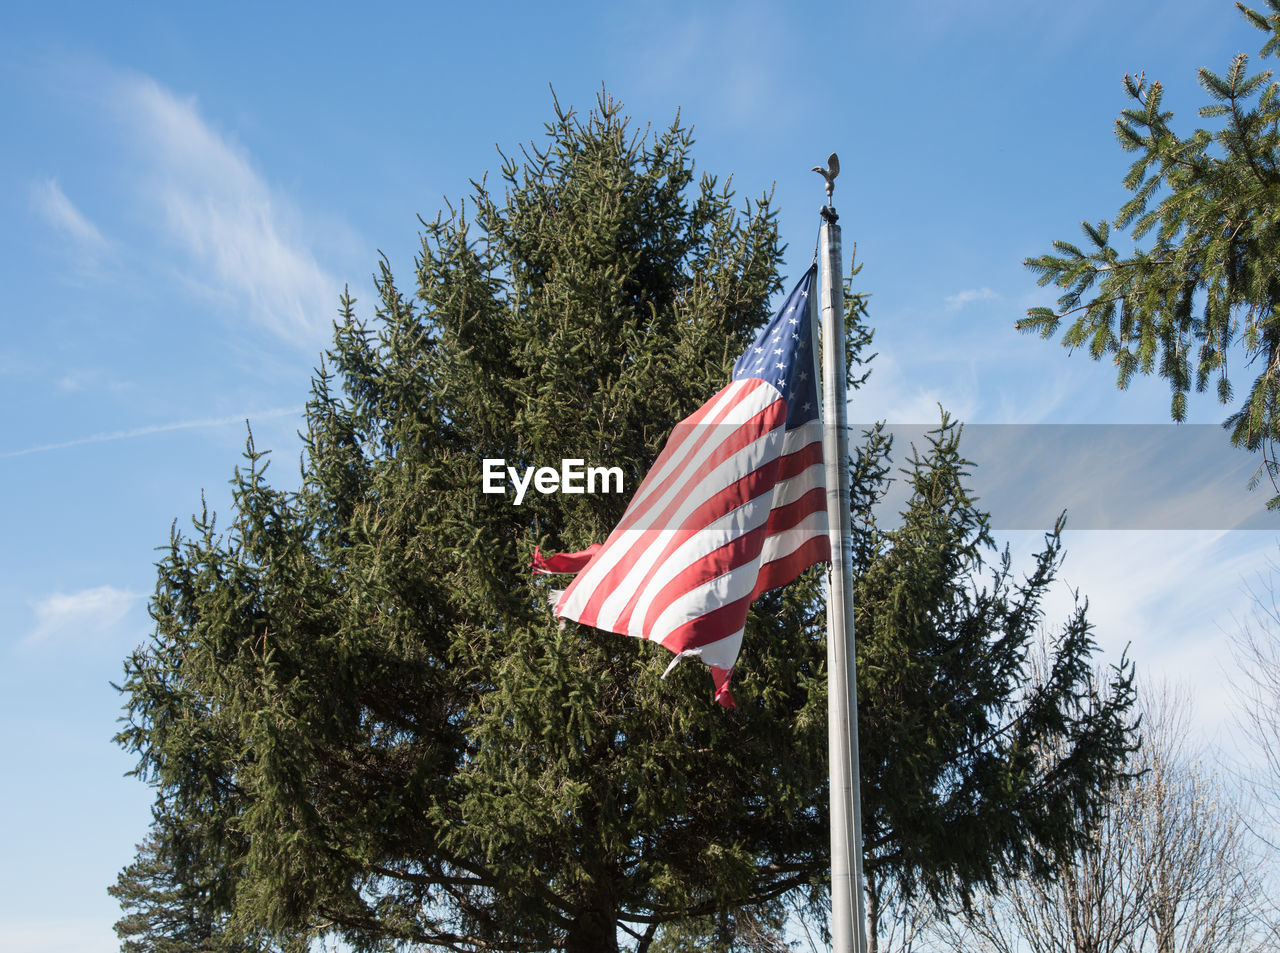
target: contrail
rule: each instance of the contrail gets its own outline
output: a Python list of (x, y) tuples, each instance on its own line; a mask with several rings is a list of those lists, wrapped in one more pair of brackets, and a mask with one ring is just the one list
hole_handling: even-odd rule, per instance
[(63, 449), (89, 444), (106, 442), (139, 437), (160, 433), (181, 430), (223, 426), (255, 419), (265, 419), (301, 414), (302, 408), (280, 408), (256, 413), (217, 418), (208, 418), (155, 425), (120, 431), (104, 432), (62, 442), (46, 444), (8, 452), (0, 453), (0, 458), (10, 458)]

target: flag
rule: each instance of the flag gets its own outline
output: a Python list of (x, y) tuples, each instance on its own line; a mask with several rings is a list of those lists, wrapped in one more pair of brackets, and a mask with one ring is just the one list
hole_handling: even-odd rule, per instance
[(735, 707), (728, 685), (740, 647), (749, 606), (758, 594), (793, 580), (807, 567), (830, 558), (816, 366), (812, 338), (815, 267), (811, 267), (754, 343), (736, 362), (731, 382), (676, 428), (607, 540), (579, 553), (546, 556), (535, 550), (534, 567), (539, 572), (576, 574), (555, 603), (555, 615), (608, 631), (653, 640), (676, 654), (668, 671), (682, 658), (699, 657), (711, 669), (719, 703)]

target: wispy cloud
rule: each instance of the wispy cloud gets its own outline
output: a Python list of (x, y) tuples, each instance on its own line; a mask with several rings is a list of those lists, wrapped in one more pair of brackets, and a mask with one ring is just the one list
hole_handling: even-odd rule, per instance
[(57, 379), (56, 386), (62, 393), (79, 393), (92, 389), (106, 391), (112, 393), (121, 393), (134, 389), (136, 385), (131, 382), (118, 379), (102, 368), (78, 368), (68, 370)]
[(967, 289), (946, 297), (945, 301), (949, 310), (953, 311), (958, 310), (973, 302), (998, 299), (1000, 296), (994, 291), (986, 286), (978, 289)]
[[(1220, 531), (1239, 529), (1274, 531), (1280, 522), (1264, 508), (1265, 495), (1249, 491), (1247, 484), (1257, 461), (1246, 453), (1232, 453), (1221, 428), (1215, 425), (1063, 425), (971, 424), (965, 428), (962, 452), (977, 465), (968, 484), (990, 513), (994, 529), (1049, 529), (1063, 508), (1068, 511), (1072, 528), (1094, 530), (1187, 530)], [(923, 428), (895, 427), (899, 440), (919, 440)], [(1105, 473), (1105, 490), (1098, 482)]]
[(870, 377), (862, 387), (850, 395), (851, 420), (862, 422), (883, 420), (898, 424), (936, 424), (940, 418), (940, 406), (958, 420), (974, 419), (978, 406), (973, 377), (950, 375), (943, 379), (938, 376), (910, 373), (891, 353), (883, 352), (876, 357)]
[(35, 626), (20, 643), (26, 647), (55, 640), (72, 639), (83, 641), (108, 632), (121, 622), (143, 596), (105, 585), (69, 594), (55, 593), (34, 603)]
[(215, 293), (243, 301), (256, 320), (280, 337), (309, 350), (327, 335), (341, 283), (322, 268), (301, 233), (305, 230), (287, 198), (263, 179), (244, 150), (214, 129), (202, 116), (194, 98), (181, 98), (148, 77), (129, 76), (119, 81), (117, 103), (147, 162), (147, 197), (155, 201), (168, 237), (190, 256), (196, 281)]
[[(1276, 547), (1274, 534), (1213, 531), (1119, 532), (1067, 531), (1061, 584), (1046, 603), (1046, 621), (1058, 622), (1067, 616), (1072, 589), (1089, 600), (1089, 615), (1096, 628), (1096, 636), (1108, 661), (1114, 661), (1126, 650), (1146, 678), (1191, 679), (1197, 741), (1214, 741), (1229, 749), (1239, 742), (1228, 733), (1232, 698), (1229, 662), (1231, 656), (1230, 637), (1238, 619), (1249, 609), (1250, 597), (1243, 583)], [(1037, 541), (1033, 534), (1016, 534), (1027, 547)]]
[(53, 178), (46, 178), (31, 186), (30, 193), (33, 207), (49, 224), (74, 240), (77, 244), (90, 251), (96, 252), (106, 248), (107, 242), (101, 232), (72, 202)]
[(125, 430), (103, 432), (79, 438), (0, 453), (0, 458), (10, 458), (70, 448), (83, 445), (135, 438), (166, 432), (223, 426), (251, 421), (301, 414), (300, 408), (280, 408), (256, 413), (214, 418), (195, 419), (147, 426)]

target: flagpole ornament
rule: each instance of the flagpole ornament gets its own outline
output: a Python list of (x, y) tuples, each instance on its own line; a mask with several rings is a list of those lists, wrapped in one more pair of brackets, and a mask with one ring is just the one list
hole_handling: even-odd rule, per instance
[(835, 212), (832, 201), (835, 180), (840, 171), (838, 155), (833, 152), (828, 159), (828, 164), (826, 169), (816, 165), (812, 170), (824, 178), (827, 203), (821, 210), (823, 220), (834, 223), (838, 217)]

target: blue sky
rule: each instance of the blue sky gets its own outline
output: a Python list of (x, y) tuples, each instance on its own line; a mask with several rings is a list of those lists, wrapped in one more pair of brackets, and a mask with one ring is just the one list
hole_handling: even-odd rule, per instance
[[(112, 746), (122, 657), (149, 635), (145, 606), (159, 546), (202, 502), (223, 510), (249, 418), (259, 447), (276, 450), (272, 473), (287, 485), (297, 472), (299, 412), (344, 284), (366, 302), (379, 251), (403, 274), (417, 244), (417, 214), (428, 219), (522, 142), (539, 136), (553, 101), (589, 108), (603, 84), (641, 125), (693, 124), (698, 168), (733, 179), (741, 197), (773, 190), (792, 276), (809, 263), (823, 190), (810, 168), (838, 150), (844, 167), (835, 192), (847, 251), (856, 242), (880, 352), (871, 384), (855, 398), (854, 417), (920, 424), (935, 419), (937, 402), (971, 424), (1163, 424), (1169, 393), (1151, 380), (1118, 395), (1111, 370), (1012, 330), (1027, 306), (1051, 300), (1019, 263), (1118, 207), (1126, 161), (1111, 135), (1126, 70), (1163, 80), (1169, 106), (1189, 125), (1198, 97), (1195, 68), (1223, 69), (1236, 51), (1256, 52), (1259, 37), (1225, 0), (1051, 4), (977, 0), (962, 4), (563, 4), (554, 15), (529, 4), (377, 5), (358, 12), (334, 4), (177, 6), (41, 4), (10, 11), (0, 43), (0, 223), (4, 332), (0, 339), (0, 499), (5, 500), (0, 565), (0, 764), (0, 934), (13, 951), (113, 950), (116, 907), (104, 891), (146, 830), (150, 791), (124, 775), (132, 760)], [(1112, 658), (1126, 645), (1148, 673), (1189, 681), (1205, 739), (1229, 737), (1228, 636), (1250, 605), (1244, 587), (1276, 552), (1274, 533), (1182, 528), (1174, 498), (1169, 530), (1080, 530), (1069, 535), (1065, 582), (1090, 598), (1101, 642)], [(1096, 465), (1079, 470), (1073, 506), (1107, 505), (1110, 476)], [(1215, 424), (1225, 412), (1208, 399), (1191, 404), (1192, 421)], [(1026, 552), (1036, 534), (1010, 533), (1015, 551)]]

